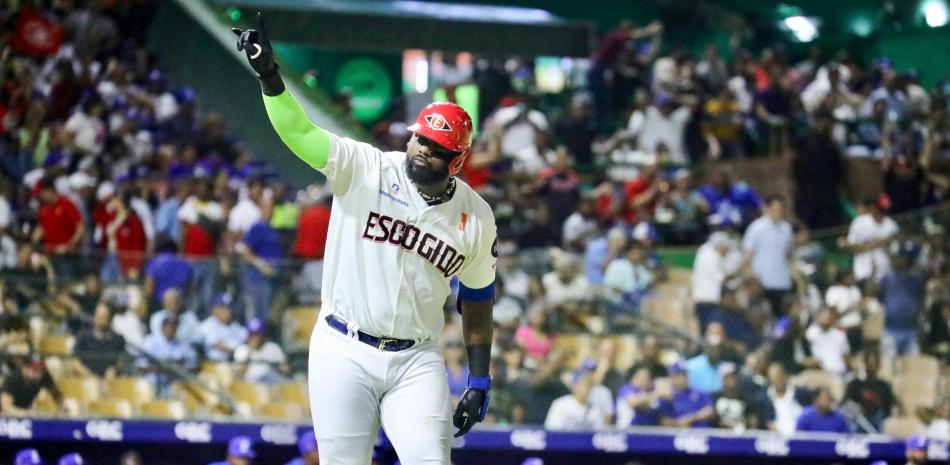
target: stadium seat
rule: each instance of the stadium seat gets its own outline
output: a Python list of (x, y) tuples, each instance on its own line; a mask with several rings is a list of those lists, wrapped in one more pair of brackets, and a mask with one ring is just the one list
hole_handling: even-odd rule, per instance
[(111, 399), (103, 399), (90, 403), (87, 410), (92, 415), (113, 418), (127, 419), (132, 417), (133, 409), (131, 403), (126, 400), (110, 398)]
[(283, 402), (294, 403), (303, 406), (309, 405), (309, 398), (306, 383), (300, 382), (290, 382), (275, 386), (273, 389), (273, 399), (279, 402)]
[(906, 437), (923, 432), (925, 428), (923, 424), (914, 416), (904, 415), (906, 416), (890, 417), (885, 420), (882, 426), (882, 433), (899, 437)]
[(884, 311), (870, 312), (864, 319), (862, 324), (862, 328), (864, 339), (869, 342), (876, 342), (880, 341), (884, 327)]
[(236, 402), (244, 402), (256, 408), (266, 405), (270, 400), (270, 393), (268, 387), (263, 384), (243, 382), (238, 381), (232, 384), (229, 390)]
[(218, 385), (226, 387), (231, 385), (234, 380), (234, 370), (232, 364), (224, 362), (215, 362), (207, 361), (201, 364), (201, 373), (206, 374), (217, 382)]
[(935, 357), (927, 355), (901, 357), (897, 359), (897, 367), (900, 374), (905, 377), (913, 377), (920, 380), (929, 380), (936, 383), (940, 376), (940, 366), (939, 362)]
[(285, 402), (273, 402), (265, 405), (260, 409), (260, 414), (264, 417), (270, 419), (293, 421), (299, 421), (305, 419), (305, 410), (300, 404)]
[(40, 341), (40, 352), (44, 355), (71, 355), (73, 347), (75, 343), (75, 338), (70, 335), (45, 335)]
[(297, 307), (288, 309), (285, 313), (283, 325), (283, 338), (285, 351), (290, 352), (308, 349), (312, 331), (316, 323), (319, 311), (319, 307), (311, 306)]
[(555, 346), (556, 346), (567, 354), (565, 362), (566, 367), (572, 369), (577, 368), (584, 359), (593, 353), (593, 337), (588, 334), (559, 334), (554, 341)]
[(121, 377), (104, 381), (106, 389), (109, 393), (110, 398), (121, 399), (128, 401), (132, 406), (139, 407), (155, 398), (154, 386), (144, 379), (138, 378)]
[(93, 377), (66, 377), (57, 381), (57, 386), (62, 393), (64, 399), (73, 399), (83, 406), (88, 405), (89, 403), (100, 399), (101, 395), (100, 388), (100, 383), (98, 379)]
[(811, 369), (802, 371), (791, 380), (793, 385), (805, 387), (814, 390), (824, 386), (829, 388), (836, 401), (840, 401), (844, 395), (845, 386), (843, 380), (839, 377), (826, 371), (818, 369)]
[(220, 398), (218, 394), (207, 389), (196, 383), (179, 381), (172, 384), (172, 395), (183, 402), (187, 410), (193, 412), (211, 409), (220, 404)]
[(185, 418), (187, 413), (184, 405), (181, 401), (173, 400), (154, 400), (146, 403), (141, 406), (140, 411), (143, 416), (151, 418), (168, 419), (180, 420)]
[(904, 415), (914, 415), (918, 407), (933, 407), (937, 398), (937, 383), (935, 379), (930, 382), (924, 382), (914, 377), (907, 377), (901, 376), (894, 380), (893, 387), (896, 395), (903, 409)]

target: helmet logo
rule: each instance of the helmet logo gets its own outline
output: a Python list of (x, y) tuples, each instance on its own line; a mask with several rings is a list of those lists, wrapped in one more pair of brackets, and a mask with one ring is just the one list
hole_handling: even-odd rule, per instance
[(434, 130), (439, 131), (451, 132), (452, 129), (446, 120), (442, 115), (437, 113), (433, 113), (425, 116), (425, 119), (429, 127)]

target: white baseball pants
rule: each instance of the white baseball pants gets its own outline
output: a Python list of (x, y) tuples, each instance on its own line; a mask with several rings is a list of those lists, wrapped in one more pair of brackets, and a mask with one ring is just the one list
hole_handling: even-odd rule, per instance
[(381, 424), (403, 465), (431, 464), (436, 465), (450, 465), (451, 439), (451, 410), (444, 361), (438, 341), (429, 341), (398, 352), (385, 352), (359, 341), (352, 330), (349, 336), (329, 327), (322, 313), (311, 337), (309, 360), (309, 394), (321, 465), (370, 465), (373, 448)]

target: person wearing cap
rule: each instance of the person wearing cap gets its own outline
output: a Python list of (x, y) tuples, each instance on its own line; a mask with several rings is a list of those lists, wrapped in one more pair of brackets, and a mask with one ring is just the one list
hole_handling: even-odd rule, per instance
[(710, 396), (700, 391), (689, 387), (689, 379), (686, 363), (678, 362), (670, 366), (668, 370), (673, 388), (670, 392), (664, 392), (660, 408), (661, 425), (673, 427), (711, 427), (715, 416), (715, 412)]
[(618, 390), (617, 399), (617, 418), (616, 427), (625, 428), (629, 426), (658, 426), (660, 419), (660, 407), (661, 399), (660, 394), (657, 390), (654, 381), (654, 375), (650, 367), (646, 364), (633, 367), (629, 383), (625, 384)]
[(78, 209), (71, 201), (57, 192), (52, 178), (46, 177), (39, 182), (39, 196), (40, 204), (36, 226), (32, 234), (32, 240), (34, 244), (42, 244), (47, 254), (51, 255), (51, 261), (58, 274), (64, 276), (71, 276), (75, 275), (77, 249), (85, 231), (85, 227)]
[(284, 465), (319, 465), (320, 463), (318, 445), (315, 434), (312, 430), (309, 430), (300, 436), (297, 443), (299, 455)]
[(182, 295), (180, 291), (174, 287), (169, 287), (164, 292), (161, 302), (161, 310), (153, 313), (149, 319), (149, 331), (153, 333), (160, 333), (162, 325), (166, 318), (170, 317), (174, 317), (178, 319), (178, 326), (176, 337), (181, 340), (190, 344), (201, 344), (203, 337), (200, 328), (199, 320), (192, 310), (183, 308)]
[(908, 438), (905, 444), (905, 456), (907, 461), (907, 465), (925, 465), (928, 461), (928, 453), (929, 441), (926, 436), (919, 434)]
[(884, 275), (890, 268), (890, 259), (886, 247), (900, 231), (897, 223), (885, 214), (889, 202), (882, 198), (869, 198), (863, 200), (860, 205), (859, 215), (852, 220), (846, 237), (838, 241), (839, 246), (846, 249), (854, 254), (853, 263), (854, 278), (860, 283), (873, 278), (878, 279)]
[(704, 244), (698, 248), (694, 262), (692, 277), (692, 297), (694, 304), (694, 310), (700, 325), (700, 333), (705, 333), (707, 327), (710, 322), (716, 320), (722, 310), (720, 306), (723, 287), (730, 275), (726, 260), (733, 244), (727, 233), (720, 231), (712, 232)]
[(225, 460), (210, 463), (207, 465), (252, 465), (256, 456), (253, 440), (246, 436), (235, 436), (228, 442), (227, 453)]
[(211, 316), (207, 317), (199, 326), (204, 339), (205, 354), (210, 361), (230, 361), (235, 349), (247, 341), (248, 333), (246, 328), (233, 319), (233, 315), (231, 297), (227, 294), (219, 294), (212, 303)]
[(602, 429), (610, 425), (613, 414), (613, 399), (609, 390), (601, 385), (596, 385), (594, 375), (597, 365), (592, 359), (586, 359), (573, 375), (570, 393), (557, 399), (550, 406), (544, 424), (545, 429), (565, 431), (592, 430)]
[(816, 393), (812, 405), (803, 410), (796, 423), (796, 432), (823, 432), (850, 433), (851, 429), (845, 416), (835, 408), (835, 399), (830, 389), (826, 386), (821, 386)]
[[(179, 321), (177, 316), (166, 316), (162, 323), (160, 332), (151, 332), (144, 339), (141, 345), (142, 351), (157, 360), (168, 364), (175, 365), (188, 371), (197, 367), (197, 355), (192, 345), (176, 337)], [(143, 356), (137, 360), (136, 366), (145, 371), (145, 377), (158, 387), (160, 392), (167, 387), (171, 380), (168, 374), (159, 367), (152, 364), (148, 358)]]
[[(326, 250), (320, 315), (311, 339), (309, 385), (315, 431), (324, 461), (340, 464), (364, 464), (370, 461), (372, 446), (381, 423), (387, 431), (400, 457), (407, 463), (450, 464), (452, 425), (459, 437), (486, 418), (491, 382), (492, 306), (495, 294), (496, 228), (491, 206), (468, 185), (457, 178), (472, 148), (473, 121), (466, 111), (455, 103), (437, 102), (425, 106), (407, 129), (413, 133), (404, 152), (384, 152), (375, 147), (338, 136), (315, 124), (284, 84), (260, 13), (257, 29), (234, 29), (238, 46), (259, 78), (265, 107), (274, 129), (291, 151), (312, 168), (325, 175), (334, 195)], [(456, 308), (461, 312), (470, 373), (465, 390), (452, 414), (439, 340), (444, 324), (444, 306), (455, 278), (460, 282)]]
[(0, 389), (0, 411), (5, 416), (29, 416), (35, 413), (33, 409), (33, 403), (42, 391), (46, 391), (54, 400), (57, 405), (62, 405), (63, 397), (41, 358), (35, 356), (21, 361), (19, 368), (6, 377)]
[(13, 465), (43, 465), (44, 462), (37, 450), (34, 448), (27, 448), (19, 451), (15, 456)]
[(64, 455), (58, 460), (57, 465), (84, 465), (85, 461), (79, 453), (72, 452)]
[(290, 374), (290, 369), (287, 363), (287, 358), (281, 347), (272, 341), (265, 341), (265, 325), (262, 319), (254, 318), (247, 323), (246, 328), (248, 335), (246, 343), (239, 346), (234, 352), (234, 360), (237, 365), (237, 374), (246, 381), (273, 384), (284, 382)]

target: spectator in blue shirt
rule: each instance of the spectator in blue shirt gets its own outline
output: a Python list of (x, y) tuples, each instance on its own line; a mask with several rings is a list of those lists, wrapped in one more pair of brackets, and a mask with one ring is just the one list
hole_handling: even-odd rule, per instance
[[(150, 333), (143, 339), (142, 346), (143, 352), (160, 361), (175, 365), (185, 369), (194, 369), (197, 365), (197, 354), (191, 345), (177, 338), (178, 317), (169, 316), (164, 319), (159, 333)], [(138, 367), (147, 371), (145, 376), (152, 384), (156, 386), (159, 393), (163, 393), (171, 380), (168, 374), (159, 368), (151, 364), (145, 356), (136, 361)]]
[(244, 326), (233, 320), (233, 315), (231, 305), (231, 298), (226, 294), (220, 294), (212, 303), (212, 315), (201, 322), (200, 329), (204, 339), (205, 354), (210, 361), (230, 361), (235, 350), (247, 341), (248, 331)]
[(745, 182), (733, 182), (729, 173), (723, 170), (719, 172), (713, 183), (701, 186), (697, 191), (706, 204), (707, 214), (712, 215), (717, 215), (722, 218), (729, 218), (735, 220), (742, 225), (747, 225), (753, 220), (762, 207), (762, 201), (759, 195)]
[(707, 394), (715, 394), (722, 390), (722, 381), (720, 373), (720, 368), (722, 364), (722, 343), (720, 339), (712, 339), (707, 338), (704, 345), (704, 352), (690, 359), (686, 363), (686, 368), (688, 373), (689, 387), (700, 391)]
[(880, 298), (885, 310), (885, 322), (884, 333), (881, 340), (881, 356), (886, 359), (892, 359), (897, 356), (914, 355), (919, 354), (918, 335), (918, 322), (923, 309), (925, 293), (925, 279), (920, 271), (911, 267), (909, 252), (902, 250), (892, 258), (892, 269), (881, 278), (879, 285)]
[(182, 203), (187, 199), (190, 194), (190, 183), (187, 176), (182, 174), (170, 173), (169, 180), (173, 183), (174, 195), (170, 196), (160, 203), (155, 213), (155, 224), (156, 234), (163, 234), (172, 238), (177, 238), (181, 237), (180, 223), (178, 219), (178, 211)]
[(793, 285), (790, 258), (793, 248), (794, 236), (791, 224), (785, 220), (785, 205), (780, 197), (770, 197), (767, 203), (762, 216), (751, 223), (745, 232), (742, 243), (745, 263), (764, 289), (765, 296), (769, 303), (773, 314), (777, 317), (786, 314)]
[(628, 426), (658, 426), (660, 421), (660, 413), (661, 399), (655, 387), (653, 374), (649, 366), (643, 365), (635, 370), (630, 381), (619, 389), (617, 397), (617, 426), (622, 428)]
[(829, 388), (823, 387), (818, 390), (812, 405), (804, 410), (797, 420), (796, 427), (796, 431), (803, 432), (824, 432), (847, 433), (851, 432), (850, 428), (844, 415), (835, 409), (833, 396)]
[(236, 436), (229, 441), (228, 446), (226, 459), (222, 461), (214, 462), (207, 465), (251, 465), (256, 457), (256, 454), (253, 447), (253, 441), (248, 436)]
[(282, 247), (279, 232), (271, 226), (270, 222), (273, 212), (273, 202), (264, 198), (260, 203), (261, 216), (257, 222), (252, 225), (236, 248), (245, 262), (242, 267), (241, 274), (244, 310), (247, 319), (256, 318), (266, 321), (268, 316), (275, 280), (278, 273), (277, 268), (279, 260), (283, 257)]
[(661, 405), (661, 425), (673, 427), (711, 427), (715, 414), (711, 398), (707, 394), (689, 387), (689, 381), (686, 364), (679, 362), (668, 368), (672, 384), (672, 392), (667, 394)]
[(616, 227), (610, 229), (607, 233), (591, 240), (587, 245), (585, 249), (584, 258), (585, 276), (590, 284), (596, 286), (603, 285), (606, 268), (612, 260), (623, 255), (623, 252), (629, 239), (627, 231), (620, 227)]
[(194, 312), (189, 310), (183, 311), (182, 306), (181, 296), (178, 290), (174, 288), (170, 288), (162, 295), (162, 306), (160, 310), (152, 314), (149, 320), (149, 330), (153, 333), (160, 333), (163, 321), (169, 316), (178, 318), (178, 326), (176, 337), (181, 340), (190, 344), (199, 344), (202, 338), (197, 317)]
[(169, 236), (159, 236), (156, 240), (156, 255), (147, 265), (145, 271), (145, 278), (144, 291), (153, 307), (157, 306), (168, 289), (176, 289), (180, 296), (187, 296), (191, 284), (192, 272), (192, 265), (177, 254), (177, 244)]
[(319, 457), (318, 444), (313, 430), (307, 429), (309, 430), (299, 437), (297, 445), (298, 445), (299, 456), (286, 463), (285, 465), (319, 465), (320, 461)]

